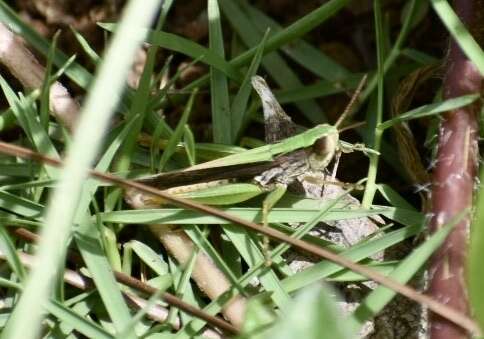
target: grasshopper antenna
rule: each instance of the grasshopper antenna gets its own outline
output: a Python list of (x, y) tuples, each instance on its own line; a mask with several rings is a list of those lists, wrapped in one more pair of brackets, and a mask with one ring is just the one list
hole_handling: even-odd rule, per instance
[(340, 116), (334, 125), (336, 128), (342, 124), (343, 122), (351, 112), (362, 91), (365, 84), (366, 84), (367, 78), (367, 74), (365, 74), (360, 81), (356, 89), (344, 111)]

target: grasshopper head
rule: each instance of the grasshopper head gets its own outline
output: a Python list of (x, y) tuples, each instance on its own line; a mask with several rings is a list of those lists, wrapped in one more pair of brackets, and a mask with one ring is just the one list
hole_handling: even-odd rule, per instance
[(309, 156), (309, 164), (311, 169), (316, 170), (322, 170), (327, 167), (333, 158), (338, 148), (339, 134), (336, 130), (323, 137), (319, 139), (313, 144), (311, 153)]

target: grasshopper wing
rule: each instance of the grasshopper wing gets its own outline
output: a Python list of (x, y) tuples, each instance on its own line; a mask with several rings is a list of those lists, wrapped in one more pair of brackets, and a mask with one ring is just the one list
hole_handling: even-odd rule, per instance
[(139, 179), (136, 181), (160, 189), (166, 189), (179, 186), (197, 184), (216, 180), (233, 179), (250, 179), (259, 174), (269, 169), (279, 165), (280, 161), (275, 161), (244, 164), (216, 167), (210, 167), (190, 170), (190, 168), (183, 170), (163, 173)]

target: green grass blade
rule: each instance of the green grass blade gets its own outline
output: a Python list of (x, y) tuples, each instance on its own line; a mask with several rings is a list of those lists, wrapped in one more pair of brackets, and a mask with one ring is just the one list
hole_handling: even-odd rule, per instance
[[(101, 240), (101, 235), (96, 225), (84, 219), (82, 225), (83, 229), (76, 234), (74, 239), (78, 249), (82, 256), (83, 260), (87, 267), (108, 314), (112, 320), (115, 331), (121, 331), (131, 319), (130, 313), (120, 291), (120, 287), (113, 275), (112, 268), (102, 247)], [(128, 337), (133, 339), (133, 336)]]
[(192, 110), (195, 98), (199, 90), (195, 90), (191, 95), (183, 113), (172, 136), (171, 137), (161, 157), (158, 169), (160, 172), (164, 170), (164, 168), (168, 161), (175, 152), (176, 151), (176, 147), (181, 140), (184, 134), (185, 126), (188, 122), (189, 116)]
[(48, 312), (55, 316), (63, 322), (70, 325), (80, 333), (84, 335), (89, 338), (104, 339), (112, 339), (113, 337), (107, 332), (96, 324), (59, 303), (55, 301), (51, 301), (47, 303), (46, 308)]
[(21, 197), (5, 191), (0, 191), (0, 207), (12, 213), (26, 217), (31, 218), (41, 218), (42, 215), (45, 209), (45, 206), (28, 199)]
[[(30, 96), (28, 98), (18, 97), (13, 90), (0, 74), (0, 84), (14, 115), (22, 128), (34, 146), (36, 150), (53, 158), (59, 159), (59, 156), (46, 131), (36, 118), (37, 114), (34, 113), (32, 106), (33, 102)], [(58, 170), (49, 166), (43, 166), (47, 174), (52, 178), (56, 178), (58, 174)]]
[[(235, 226), (229, 225), (224, 227), (224, 232), (234, 245), (242, 257), (251, 268), (261, 263), (265, 262), (265, 257), (253, 236), (246, 230), (241, 229)], [(260, 273), (258, 277), (265, 290), (271, 292), (271, 298), (275, 304), (280, 308), (285, 306), (290, 299), (289, 295), (284, 289), (279, 278), (277, 276), (273, 269), (267, 269)]]
[[(5, 176), (12, 177), (19, 177), (32, 178), (33, 175), (38, 172), (40, 168), (38, 164), (30, 164), (20, 163), (6, 163), (4, 164), (0, 164), (0, 173)], [(1, 185), (1, 189), (7, 190), (6, 185)]]
[(53, 37), (52, 42), (47, 59), (47, 63), (40, 95), (41, 102), (40, 113), (40, 123), (43, 128), (47, 130), (48, 129), (49, 113), (49, 105), (50, 99), (49, 101), (50, 85), (51, 81), (50, 80), (52, 69), (52, 59), (56, 49), (57, 42), (60, 32), (61, 31), (57, 31)]
[(183, 142), (186, 154), (189, 161), (190, 166), (194, 166), (197, 162), (197, 158), (196, 147), (195, 138), (193, 134), (193, 133), (188, 125), (185, 125), (184, 127)]
[[(158, 4), (156, 0), (139, 2), (133, 0), (127, 5), (123, 19), (101, 66), (98, 77), (94, 83), (81, 114), (81, 119), (72, 144), (68, 150), (64, 168), (61, 173), (59, 184), (51, 198), (46, 216), (46, 224), (50, 226), (43, 228), (36, 257), (37, 264), (31, 272), (27, 280), (25, 289), (4, 331), (4, 335), (10, 338), (21, 338), (32, 339), (37, 337), (42, 319), (42, 306), (47, 299), (52, 288), (52, 280), (55, 276), (64, 250), (60, 244), (65, 244), (71, 229), (71, 225), (88, 168), (96, 156), (105, 130), (124, 86), (125, 79), (135, 52), (144, 37), (140, 35), (132, 39), (125, 38), (134, 27), (148, 25)], [(129, 319), (129, 314), (125, 314), (118, 319), (112, 319), (120, 330)], [(28, 327), (23, 326), (27, 321)]]
[(164, 275), (168, 273), (168, 264), (162, 260), (162, 258), (148, 246), (141, 242), (136, 240), (131, 240), (128, 244), (134, 253), (149, 267), (158, 275), (160, 276)]
[(416, 210), (414, 206), (413, 206), (409, 203), (390, 186), (385, 184), (378, 184), (377, 188), (381, 195), (393, 206), (402, 208), (410, 210)]
[[(210, 69), (210, 80), (211, 100), (213, 139), (215, 143), (229, 144), (233, 143), (232, 130), (233, 132), (232, 120), (232, 116), (230, 108), (230, 101), (228, 89), (228, 81), (226, 75), (212, 66)], [(209, 36), (209, 48), (216, 53), (222, 58), (225, 59), (224, 45), (218, 0), (208, 0), (208, 4)]]
[[(107, 172), (117, 152), (120, 148), (123, 142), (136, 120), (135, 116), (132, 121), (128, 121), (123, 128), (114, 138), (95, 167), (96, 171)], [(77, 212), (74, 219), (78, 222), (84, 218), (86, 213), (89, 213), (89, 206), (97, 190), (101, 183), (97, 180), (89, 178), (83, 184), (82, 192), (77, 205)]]
[(418, 63), (423, 65), (434, 64), (440, 61), (439, 60), (439, 59), (432, 56), (426, 53), (410, 48), (406, 48), (401, 51), (402, 56), (404, 56)]
[(70, 28), (76, 39), (86, 55), (87, 55), (92, 62), (97, 65), (101, 60), (101, 59), (97, 53), (90, 45), (88, 41), (76, 30), (71, 26)]
[[(374, 0), (373, 2), (375, 26), (375, 30), (377, 50), (377, 81), (378, 85), (376, 113), (374, 119), (374, 124), (370, 125), (370, 128), (374, 128), (374, 136), (373, 143), (369, 146), (378, 152), (380, 151), (383, 131), (377, 128), (381, 122), (383, 117), (384, 83), (384, 62), (385, 58), (384, 49), (383, 25), (381, 7), (381, 0)], [(376, 180), (378, 169), (378, 165), (380, 156), (376, 154), (369, 155), (370, 161), (364, 195), (362, 201), (362, 206), (368, 209), (371, 205), (376, 191)]]
[[(100, 239), (109, 240), (109, 238), (104, 238), (105, 232), (101, 233), (103, 226), (98, 218), (96, 218), (96, 224), (90, 222), (89, 206), (96, 191), (99, 186), (99, 181), (90, 178), (84, 183), (81, 196), (77, 205), (77, 212), (74, 218), (76, 224), (82, 225), (77, 230), (75, 241), (97, 288), (102, 301), (108, 313), (112, 319), (123, 319), (129, 317), (129, 312), (120, 291), (119, 286), (113, 276), (109, 258), (115, 269), (119, 269), (119, 262), (117, 265), (119, 255), (117, 250), (115, 241), (108, 242), (107, 246), (103, 249)], [(136, 119), (134, 116), (133, 120), (126, 123), (123, 129), (119, 132), (106, 150), (96, 166), (96, 170), (103, 172), (107, 171), (117, 151), (121, 146), (123, 140), (125, 139)]]
[(4, 131), (9, 129), (13, 127), (15, 122), (15, 117), (11, 109), (9, 109), (5, 111), (0, 115), (0, 131)]
[[(185, 231), (187, 234), (197, 246), (197, 247), (205, 252), (214, 262), (226, 275), (231, 282), (236, 288), (240, 288), (240, 291), (243, 291), (242, 287), (237, 285), (237, 279), (226, 263), (226, 258), (224, 258), (210, 242), (207, 238), (207, 232), (203, 232), (200, 227), (196, 225), (193, 227), (186, 227)], [(204, 229), (208, 231), (207, 227)]]
[(446, 0), (430, 0), (431, 3), (434, 9), (456, 42), (465, 54), (474, 64), (478, 69), (480, 73), (484, 76), (484, 53), (479, 45), (468, 31), (450, 5)]
[[(480, 326), (484, 329), (484, 291), (482, 283), (484, 280), (484, 272), (482, 269), (482, 259), (484, 256), (484, 230), (482, 226), (484, 223), (484, 190), (481, 185), (476, 206), (476, 214), (471, 227), (470, 244), (468, 262), (468, 271), (470, 301), (474, 310), (476, 319)], [(481, 170), (481, 183), (484, 178), (484, 171)]]
[[(364, 276), (354, 272), (346, 270), (342, 271), (334, 274), (325, 279), (325, 281), (338, 282), (355, 282), (368, 281), (369, 279)], [(382, 274), (388, 275), (398, 266), (398, 261), (380, 262), (373, 263), (366, 265), (369, 269), (377, 271)]]
[(22, 281), (25, 279), (26, 273), (21, 261), (18, 256), (17, 251), (8, 232), (3, 224), (0, 224), (0, 251), (5, 257), (9, 265), (12, 270), (17, 276), (20, 281)]
[(251, 92), (252, 92), (251, 79), (256, 74), (262, 59), (264, 48), (269, 32), (267, 31), (259, 45), (256, 53), (247, 71), (243, 81), (237, 93), (232, 102), (231, 108), (232, 120), (232, 127), (233, 129), (232, 134), (234, 141), (239, 138), (244, 121), (246, 121), (248, 114), (247, 106)]
[(379, 129), (383, 130), (395, 125), (396, 124), (410, 120), (434, 115), (453, 110), (462, 107), (466, 106), (472, 103), (481, 96), (478, 94), (470, 94), (450, 99), (433, 104), (426, 105), (413, 109), (410, 111), (401, 114), (395, 118), (386, 121), (378, 125)]
[[(161, 209), (125, 210), (110, 212), (105, 212), (100, 215), (103, 222), (107, 222), (127, 224), (228, 224), (228, 221), (217, 217), (202, 214), (198, 212), (175, 208), (165, 208)], [(283, 223), (306, 222), (312, 219), (319, 211), (319, 209), (314, 209), (274, 208), (269, 215), (268, 219), (270, 223)], [(365, 217), (379, 214), (383, 214), (391, 216), (400, 212), (393, 208), (383, 207), (376, 207), (372, 210), (356, 209), (352, 210), (340, 209), (332, 210), (320, 220), (326, 221)], [(220, 208), (221, 210), (247, 220), (257, 222), (261, 222), (261, 208), (254, 208), (233, 207), (229, 208)]]

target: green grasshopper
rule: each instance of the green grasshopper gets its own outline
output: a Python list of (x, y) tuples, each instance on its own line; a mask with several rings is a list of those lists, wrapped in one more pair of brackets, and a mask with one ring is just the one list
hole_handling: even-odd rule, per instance
[[(262, 217), (263, 225), (267, 227), (269, 212), (285, 193), (288, 186), (298, 181), (304, 180), (313, 173), (327, 171), (327, 165), (342, 152), (357, 150), (371, 152), (373, 151), (360, 145), (352, 145), (340, 140), (338, 128), (349, 110), (346, 110), (334, 125), (322, 124), (295, 135), (296, 128), (290, 117), (283, 110), (263, 78), (256, 76), (252, 78), (252, 84), (261, 99), (264, 115), (266, 140), (268, 144), (233, 155), (200, 164), (185, 170), (165, 173), (139, 180), (145, 183), (162, 189), (166, 189), (173, 194), (180, 194), (191, 198), (204, 197), (200, 201), (210, 204), (225, 204), (243, 201), (263, 192), (269, 192), (262, 205)], [(227, 185), (221, 186), (219, 180), (232, 178), (243, 179), (253, 179), (256, 185), (256, 189), (251, 185), (250, 192), (243, 193), (239, 192), (236, 198), (227, 198), (227, 193), (223, 193), (224, 198), (217, 201), (214, 197), (222, 190), (227, 189)], [(263, 239), (263, 252), (267, 258), (269, 242), (268, 238)], [(361, 92), (362, 82), (356, 92)], [(156, 203), (150, 200), (150, 204)]]

